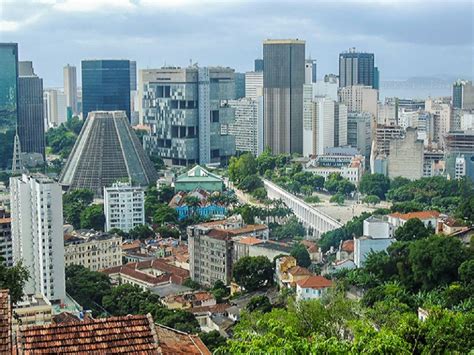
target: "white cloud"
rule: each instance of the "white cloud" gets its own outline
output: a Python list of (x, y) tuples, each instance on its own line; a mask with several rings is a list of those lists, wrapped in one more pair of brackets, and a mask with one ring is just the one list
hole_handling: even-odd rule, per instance
[(101, 10), (105, 10), (109, 11), (113, 9), (128, 10), (133, 9), (135, 6), (131, 1), (127, 0), (63, 0), (56, 3), (53, 8), (60, 11), (69, 12), (89, 12)]
[(15, 32), (24, 28), (31, 24), (36, 22), (41, 16), (40, 14), (36, 14), (23, 20), (18, 21), (12, 20), (0, 20), (0, 32)]

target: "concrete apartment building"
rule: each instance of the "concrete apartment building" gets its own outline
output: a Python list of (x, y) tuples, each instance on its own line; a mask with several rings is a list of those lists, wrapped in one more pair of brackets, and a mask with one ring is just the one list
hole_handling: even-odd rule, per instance
[(132, 229), (137, 226), (145, 224), (145, 214), (144, 201), (145, 197), (144, 188), (139, 186), (133, 186), (129, 183), (116, 182), (110, 187), (104, 187), (104, 212), (106, 220), (105, 231), (109, 231), (112, 229), (116, 228), (128, 233)]
[(399, 176), (413, 180), (420, 179), (423, 175), (424, 153), (424, 146), (423, 141), (418, 139), (417, 130), (413, 128), (407, 128), (404, 138), (391, 140), (389, 149), (390, 153), (387, 158), (388, 173), (388, 177), (392, 179)]
[(97, 271), (116, 266), (122, 265), (122, 251), (121, 246), (123, 238), (115, 234), (110, 234), (92, 230), (80, 230), (64, 236), (64, 250), (65, 266), (74, 265), (80, 265), (85, 267), (92, 271)]
[(68, 64), (63, 68), (64, 89), (64, 93), (66, 97), (66, 105), (68, 112), (68, 117), (78, 113), (77, 87), (77, 76), (76, 67)]
[(23, 174), (22, 176), (10, 178), (13, 257), (14, 262), (22, 261), (31, 274), (26, 284), (23, 292), (28, 295), (42, 294), (51, 302), (59, 302), (65, 299), (64, 251), (63, 230), (62, 190), (59, 184), (42, 174), (35, 174), (29, 175)]
[(258, 97), (263, 96), (263, 71), (256, 71), (252, 72), (245, 72), (245, 97), (250, 99), (257, 100)]
[(260, 155), (264, 151), (263, 138), (263, 97), (259, 95), (256, 99), (244, 98), (237, 100), (229, 100), (228, 102), (229, 106), (235, 109), (235, 119), (234, 123), (229, 124), (229, 134), (235, 136), (236, 151), (241, 152), (249, 152), (256, 156)]
[(159, 69), (148, 69), (140, 70), (138, 93), (141, 104), (139, 113), (141, 122), (151, 127), (150, 133), (144, 137), (144, 147), (149, 154), (161, 157), (167, 165), (182, 166), (226, 162), (231, 156), (235, 155), (235, 138), (228, 133), (228, 125), (234, 122), (234, 109), (227, 104), (227, 100), (235, 99), (235, 74), (233, 69), (220, 67), (200, 67), (195, 66), (187, 68), (167, 67)]

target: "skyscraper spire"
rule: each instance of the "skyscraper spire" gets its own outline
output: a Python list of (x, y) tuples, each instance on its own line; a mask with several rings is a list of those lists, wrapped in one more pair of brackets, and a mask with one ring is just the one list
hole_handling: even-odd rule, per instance
[(21, 149), (20, 140), (18, 134), (18, 132), (15, 133), (14, 142), (13, 156), (12, 163), (12, 173), (14, 174), (23, 172), (24, 170), (21, 159)]

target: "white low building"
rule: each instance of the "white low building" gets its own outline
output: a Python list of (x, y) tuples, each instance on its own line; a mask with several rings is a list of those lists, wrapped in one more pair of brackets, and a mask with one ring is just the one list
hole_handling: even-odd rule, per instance
[(302, 301), (321, 298), (328, 289), (332, 286), (332, 282), (324, 277), (319, 275), (314, 275), (298, 281), (296, 283), (296, 301)]
[(115, 228), (128, 232), (136, 226), (145, 224), (144, 193), (144, 188), (137, 186), (133, 186), (129, 183), (122, 183), (118, 182), (109, 187), (104, 188), (104, 211), (106, 219), (106, 223), (105, 230), (108, 231)]

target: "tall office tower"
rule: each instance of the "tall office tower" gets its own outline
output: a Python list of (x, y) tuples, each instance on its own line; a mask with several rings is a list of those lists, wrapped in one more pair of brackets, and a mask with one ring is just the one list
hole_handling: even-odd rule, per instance
[(78, 138), (61, 173), (59, 183), (70, 190), (85, 188), (92, 190), (97, 198), (102, 196), (104, 187), (110, 186), (114, 183), (125, 179), (131, 181), (134, 185), (147, 186), (157, 181), (157, 175), (151, 162), (145, 152), (138, 138), (129, 123), (124, 111), (95, 111), (89, 113)]
[(356, 52), (355, 47), (346, 52), (340, 53), (339, 58), (339, 86), (342, 87), (357, 85), (369, 86), (375, 90), (376, 86), (374, 79), (375, 75), (374, 60), (374, 54), (370, 53)]
[(453, 104), (453, 108), (457, 109), (472, 110), (474, 109), (474, 87), (472, 81), (458, 80), (453, 83), (453, 95), (452, 100)]
[(434, 125), (433, 140), (439, 144), (440, 146), (444, 146), (444, 137), (449, 131), (454, 130), (451, 126), (452, 120), (453, 112), (452, 108), (450, 104), (444, 103), (439, 100), (433, 99), (429, 99), (425, 101), (425, 111), (429, 113), (433, 116), (433, 119), (436, 124)]
[[(345, 105), (332, 100), (328, 97), (315, 97), (311, 102), (305, 101), (305, 117), (303, 127), (303, 152), (304, 156), (317, 155), (323, 154), (325, 148), (329, 148), (347, 145), (347, 108)], [(305, 96), (310, 94), (306, 92)], [(305, 89), (308, 87), (305, 84)]]
[(84, 118), (88, 117), (89, 112), (94, 111), (125, 111), (129, 122), (131, 118), (130, 101), (130, 60), (82, 60), (82, 110)]
[(245, 97), (255, 100), (259, 97), (263, 95), (263, 71), (258, 72), (249, 72), (245, 73)]
[(66, 122), (67, 118), (67, 114), (66, 101), (67, 103), (66, 95), (62, 92), (58, 90), (54, 89), (45, 89), (43, 93), (44, 111), (45, 120), (46, 124), (46, 129), (53, 127), (57, 127)]
[(309, 84), (317, 82), (316, 81), (316, 60), (308, 59), (306, 59), (305, 62), (305, 84)]
[(64, 93), (66, 98), (67, 116), (68, 118), (78, 113), (77, 96), (77, 78), (76, 67), (68, 64), (63, 68), (64, 86)]
[(12, 165), (13, 149), (14, 139), (18, 118), (18, 45), (15, 43), (0, 43), (0, 132), (0, 170), (11, 169)]
[(130, 90), (132, 91), (136, 91), (137, 89), (137, 72), (136, 61), (132, 61), (128, 62), (130, 63)]
[(10, 178), (12, 231), (13, 255), (14, 262), (22, 261), (31, 274), (25, 285), (24, 291), (26, 295), (43, 294), (49, 301), (58, 302), (65, 299), (64, 241), (63, 234), (62, 193), (60, 185), (43, 174), (36, 174), (24, 175)]
[(235, 99), (239, 99), (245, 97), (246, 81), (245, 83), (246, 78), (245, 73), (235, 73)]
[(263, 152), (263, 97), (260, 96), (255, 100), (248, 98), (244, 98), (237, 100), (229, 100), (228, 103), (231, 107), (235, 109), (235, 122), (229, 125), (229, 134), (235, 136), (236, 152), (250, 152), (255, 156), (257, 156)]
[(254, 64), (254, 71), (257, 72), (263, 72), (264, 70), (264, 60), (262, 59), (255, 59)]
[(380, 88), (380, 73), (378, 67), (374, 67), (374, 83), (373, 88), (379, 90)]
[(367, 86), (356, 85), (352, 86), (342, 87), (339, 91), (340, 101), (344, 103), (347, 107), (349, 112), (368, 112), (372, 114), (376, 119), (377, 115), (377, 102), (378, 94), (377, 90), (371, 88)]
[(23, 153), (40, 153), (45, 160), (45, 138), (44, 119), (43, 96), (43, 81), (34, 72), (32, 62), (20, 62), (25, 69), (21, 72), (28, 74), (24, 76), (20, 75), (18, 83), (18, 133), (20, 139), (21, 147)]
[(115, 228), (119, 229), (127, 233), (136, 226), (145, 224), (144, 195), (144, 188), (139, 186), (134, 186), (129, 183), (116, 182), (110, 187), (104, 187), (104, 212), (106, 220), (105, 230), (107, 232)]
[(159, 69), (150, 69), (140, 70), (139, 81), (140, 120), (151, 127), (151, 132), (144, 137), (144, 147), (149, 153), (160, 157), (169, 165), (184, 165), (218, 163), (226, 161), (235, 154), (235, 137), (227, 134), (228, 125), (234, 121), (234, 110), (225, 101), (235, 98), (234, 70), (229, 68), (215, 67), (205, 67), (199, 68), (194, 66), (186, 68), (171, 67)]
[(347, 143), (348, 145), (358, 149), (361, 155), (365, 156), (367, 160), (370, 158), (371, 142), (371, 129), (372, 115), (366, 112), (360, 113), (349, 112), (347, 118)]
[(35, 75), (32, 61), (19, 61), (18, 64), (18, 75), (21, 76), (33, 76)]
[(3, 264), (8, 267), (13, 266), (13, 250), (11, 232), (11, 218), (9, 213), (2, 207), (0, 207), (0, 256), (3, 260)]
[(446, 143), (445, 150), (445, 154), (446, 170), (449, 176), (452, 178), (456, 177), (456, 165), (464, 166), (465, 175), (474, 181), (474, 130), (469, 130), (467, 131), (446, 133), (445, 142)]
[(303, 88), (305, 76), (305, 40), (295, 40), (267, 40), (263, 42), (264, 72), (264, 145), (269, 147), (274, 154), (287, 153), (303, 153)]

